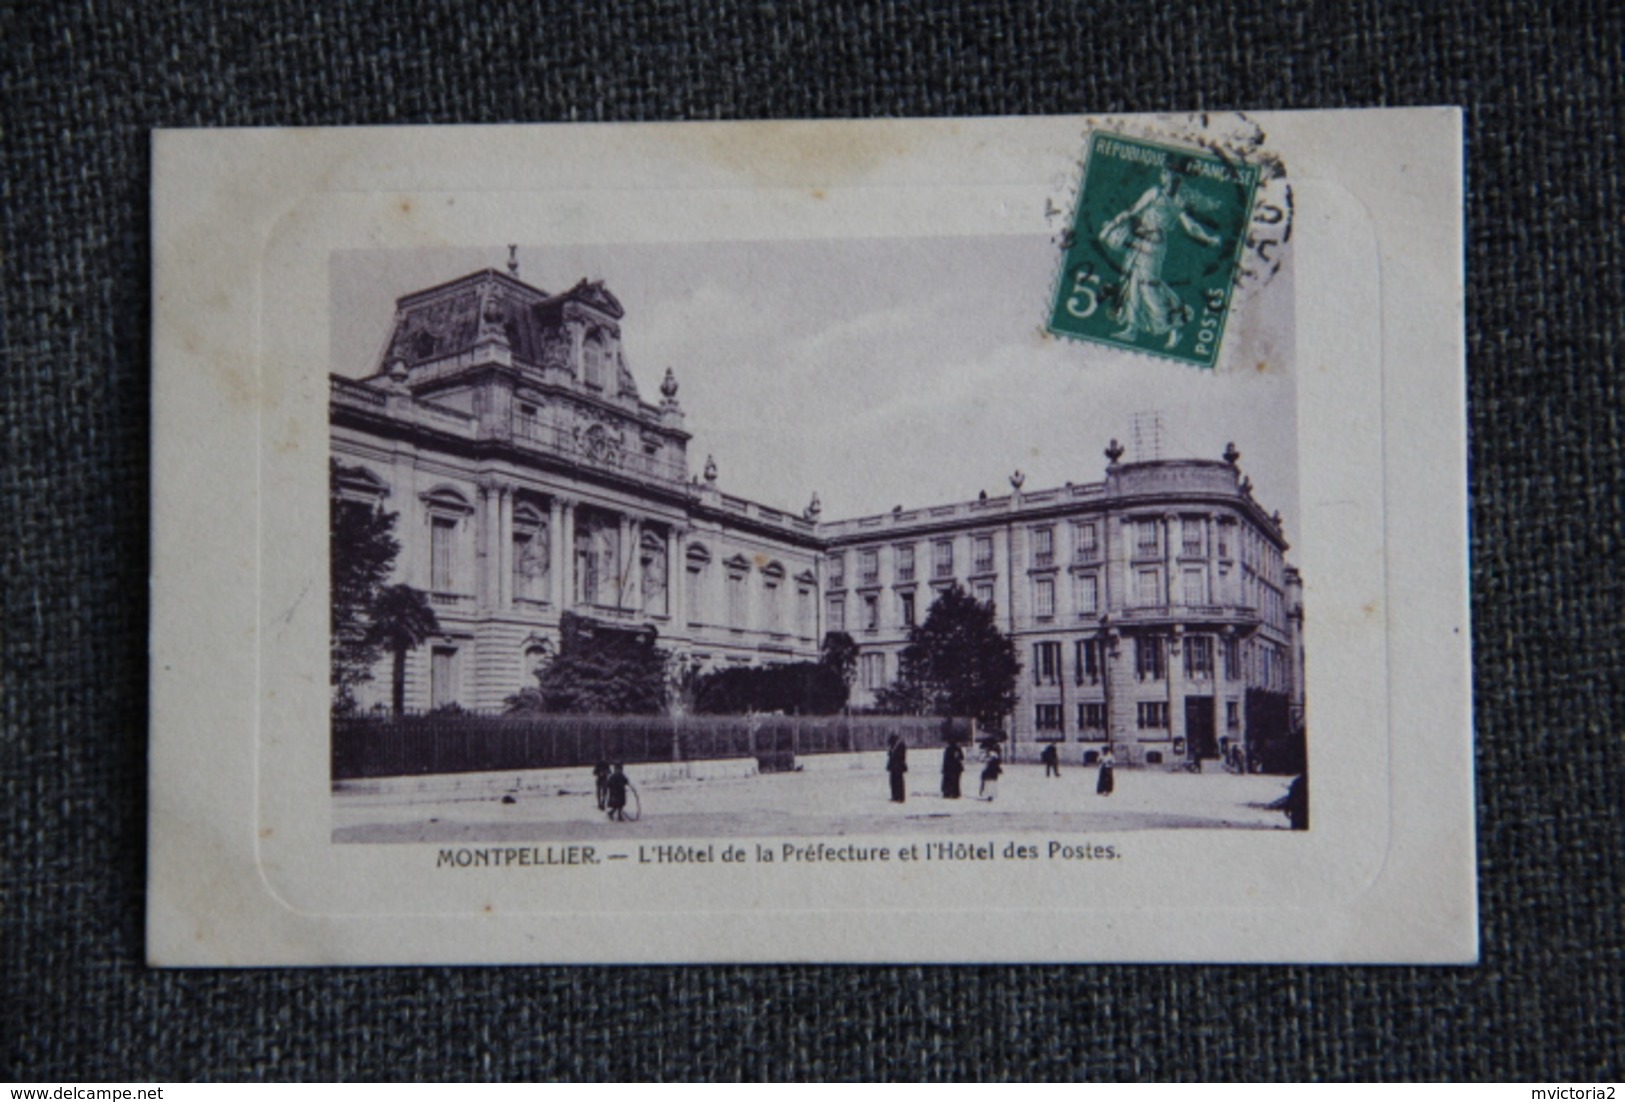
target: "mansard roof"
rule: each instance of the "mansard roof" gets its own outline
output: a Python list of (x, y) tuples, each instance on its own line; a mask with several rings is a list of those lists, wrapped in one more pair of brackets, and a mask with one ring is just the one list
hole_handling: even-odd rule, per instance
[[(565, 292), (551, 293), (498, 270), (489, 268), (398, 298), (393, 330), (376, 370), (382, 375), (398, 359), (408, 367), (469, 353), (481, 342), (497, 339), (508, 346), (515, 361), (541, 366), (561, 365), (567, 361), (572, 344), (568, 326), (573, 324), (617, 338), (624, 307), (602, 282), (582, 279)], [(622, 357), (617, 357), (619, 390), (635, 394), (638, 389)]]

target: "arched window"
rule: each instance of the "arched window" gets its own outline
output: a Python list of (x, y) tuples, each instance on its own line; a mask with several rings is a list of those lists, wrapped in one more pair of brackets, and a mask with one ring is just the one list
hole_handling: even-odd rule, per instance
[(536, 507), (526, 501), (514, 508), (512, 535), (512, 592), (516, 599), (539, 601), (547, 599), (551, 562), (550, 532), (547, 517)]
[(604, 386), (604, 375), (607, 358), (606, 343), (602, 334), (597, 330), (593, 330), (584, 338), (582, 359), (583, 371), (583, 381), (586, 386), (601, 390)]
[(785, 569), (782, 564), (775, 561), (770, 563), (763, 568), (763, 591), (760, 627), (764, 630), (775, 633), (782, 631), (782, 618), (780, 605), (785, 575)]
[(429, 587), (431, 593), (443, 595), (467, 594), (471, 587), (468, 555), (465, 549), (467, 521), (474, 509), (458, 490), (448, 485), (442, 485), (421, 496), (430, 532)]
[(686, 601), (687, 605), (686, 614), (690, 624), (698, 624), (703, 622), (708, 597), (707, 590), (711, 552), (702, 544), (691, 544), (686, 551)]
[(643, 609), (646, 614), (664, 616), (668, 614), (668, 568), (665, 538), (658, 533), (648, 532), (641, 538), (639, 559), (640, 581)]

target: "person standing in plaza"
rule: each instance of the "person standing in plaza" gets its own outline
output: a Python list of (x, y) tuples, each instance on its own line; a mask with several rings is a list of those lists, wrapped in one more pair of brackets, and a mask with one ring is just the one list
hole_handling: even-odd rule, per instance
[(904, 776), (907, 771), (907, 748), (906, 743), (901, 736), (893, 735), (889, 744), (886, 766), (890, 781), (891, 802), (904, 803), (906, 798)]
[(611, 821), (625, 821), (625, 809), (630, 782), (621, 764), (616, 762), (606, 780), (606, 797), (608, 816)]
[(1053, 776), (1058, 778), (1060, 774), (1058, 749), (1056, 743), (1049, 743), (1041, 753), (1040, 758), (1045, 767), (1045, 777)]
[(993, 745), (988, 748), (984, 767), (981, 774), (979, 793), (982, 798), (990, 802), (996, 799), (999, 779), (1002, 773), (1002, 759), (997, 746)]
[(611, 771), (611, 765), (606, 761), (601, 759), (594, 765), (593, 772), (595, 781), (597, 805), (600, 810), (607, 810), (608, 781)]
[(942, 796), (948, 799), (957, 799), (961, 797), (961, 778), (964, 771), (964, 752), (957, 743), (949, 742), (944, 750), (942, 766)]
[(1097, 795), (1111, 795), (1114, 789), (1114, 770), (1115, 760), (1111, 746), (1107, 745), (1101, 753), (1099, 761), (1099, 773), (1097, 783)]

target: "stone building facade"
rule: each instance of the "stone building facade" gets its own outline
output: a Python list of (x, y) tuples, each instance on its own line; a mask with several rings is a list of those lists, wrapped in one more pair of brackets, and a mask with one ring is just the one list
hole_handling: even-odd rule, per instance
[(1230, 746), (1245, 750), (1267, 700), (1286, 706), (1290, 723), (1302, 722), (1302, 586), (1297, 571), (1286, 563), (1280, 520), (1256, 503), (1232, 447), (1223, 458), (1122, 462), (1122, 449), (1113, 440), (1103, 481), (1027, 493), (1018, 471), (1009, 495), (822, 524), (827, 622), (850, 632), (861, 648), (857, 706), (894, 678), (910, 627), (925, 615), (937, 592), (955, 583), (996, 609), (1001, 628), (1015, 639), (1024, 670), (1010, 733), (1015, 742), (1066, 741), (1097, 749), (1110, 741), (1120, 760), (1166, 764), (1192, 757), (1213, 758)]
[[(1114, 743), (1119, 758), (1156, 763), (1244, 745), (1259, 693), (1287, 701), (1295, 723), (1302, 717), (1301, 587), (1278, 521), (1254, 500), (1233, 448), (1222, 459), (1127, 462), (1113, 441), (1103, 482), (1026, 493), (1019, 472), (1006, 496), (833, 522), (820, 519), (817, 498), (799, 515), (722, 493), (711, 458), (693, 474), (675, 374), (668, 367), (655, 402), (643, 399), (621, 347), (622, 306), (603, 285), (584, 281), (559, 294), (521, 282), (511, 271), (488, 269), (400, 298), (385, 353), (371, 376), (331, 378), (331, 450), (346, 472), (342, 493), (398, 513), (396, 579), (428, 592), (443, 634), (408, 657), (406, 706), (498, 709), (555, 650), (566, 611), (607, 627), (654, 629), (662, 646), (706, 667), (813, 659), (826, 631), (846, 631), (861, 647), (853, 704), (862, 707), (894, 677), (909, 627), (925, 618), (936, 593), (954, 582), (996, 609), (1001, 627), (1016, 639), (1024, 669), (1010, 735), (1018, 742)], [(365, 708), (387, 699), (388, 676), (380, 673), (357, 700)]]

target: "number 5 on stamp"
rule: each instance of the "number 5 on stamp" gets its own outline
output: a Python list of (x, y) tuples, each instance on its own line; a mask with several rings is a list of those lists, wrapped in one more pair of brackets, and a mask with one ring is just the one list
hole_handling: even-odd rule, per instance
[(1204, 150), (1171, 146), (1113, 134), (1093, 134), (1048, 328), (1056, 334), (1171, 358), (1207, 368), (1215, 366), (1228, 316), (1259, 177), (1259, 167)]

